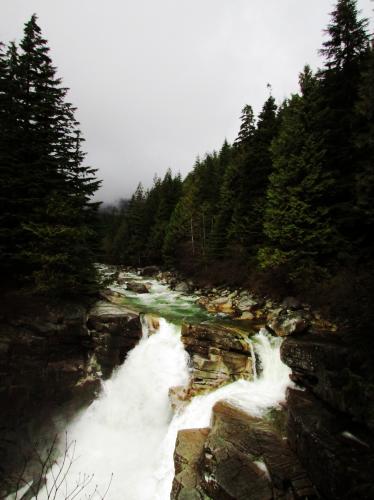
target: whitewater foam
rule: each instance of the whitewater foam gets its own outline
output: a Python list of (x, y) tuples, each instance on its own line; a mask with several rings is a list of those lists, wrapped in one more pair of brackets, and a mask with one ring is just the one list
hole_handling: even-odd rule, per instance
[[(90, 493), (96, 484), (100, 493), (89, 498), (100, 498), (112, 481), (106, 498), (113, 500), (169, 500), (174, 471), (173, 454), (177, 433), (180, 429), (205, 427), (209, 426), (213, 406), (219, 400), (226, 399), (253, 415), (260, 416), (271, 407), (275, 406), (284, 398), (285, 390), (289, 382), (289, 369), (281, 362), (279, 354), (280, 340), (272, 338), (263, 330), (253, 337), (254, 347), (262, 365), (262, 373), (252, 382), (240, 380), (203, 396), (196, 397), (181, 411), (173, 416), (169, 402), (168, 393), (170, 387), (186, 385), (189, 377), (188, 359), (180, 338), (180, 328), (161, 319), (158, 333), (148, 337), (144, 321), (144, 334), (142, 340), (129, 354), (123, 366), (118, 369), (111, 379), (104, 383), (102, 395), (68, 428), (68, 441), (76, 441), (75, 457), (66, 479), (68, 490), (84, 475), (94, 474), (93, 481), (79, 498), (85, 498), (85, 494)], [(55, 497), (59, 500), (66, 498), (65, 486), (60, 488)], [(53, 480), (52, 471), (48, 476), (49, 485)], [(61, 465), (56, 464), (54, 474), (56, 475)], [(39, 494), (38, 498), (47, 498), (46, 493)]]

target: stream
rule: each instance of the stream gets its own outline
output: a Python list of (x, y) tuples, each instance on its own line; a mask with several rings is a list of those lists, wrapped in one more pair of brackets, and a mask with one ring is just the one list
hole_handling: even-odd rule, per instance
[[(55, 498), (59, 499), (106, 498), (112, 500), (169, 500), (174, 473), (173, 453), (178, 430), (209, 426), (212, 408), (218, 400), (229, 400), (254, 416), (261, 416), (284, 399), (290, 371), (280, 360), (280, 339), (271, 337), (264, 329), (252, 336), (253, 347), (259, 362), (252, 382), (240, 380), (220, 388), (206, 395), (194, 397), (188, 405), (173, 414), (168, 397), (169, 387), (186, 385), (189, 377), (189, 361), (180, 338), (181, 322), (185, 321), (196, 322), (217, 320), (197, 306), (194, 297), (171, 291), (168, 287), (156, 281), (129, 275), (132, 279), (149, 283), (151, 287), (149, 294), (138, 294), (126, 291), (125, 303), (139, 311), (155, 313), (161, 318), (159, 328), (155, 334), (149, 335), (147, 325), (143, 321), (143, 335), (141, 341), (128, 355), (123, 365), (116, 370), (110, 380), (103, 382), (101, 395), (70, 424), (67, 430), (67, 445), (61, 447), (61, 455), (47, 477), (47, 486), (37, 495), (39, 499)], [(124, 292), (123, 287), (112, 287), (118, 291)]]

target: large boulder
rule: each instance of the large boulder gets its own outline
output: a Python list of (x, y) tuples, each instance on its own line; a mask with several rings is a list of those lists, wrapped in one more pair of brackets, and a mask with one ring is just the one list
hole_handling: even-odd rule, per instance
[(191, 289), (190, 285), (186, 282), (185, 281), (181, 281), (175, 286), (174, 290), (177, 292), (181, 293), (186, 294), (190, 293)]
[(214, 405), (211, 429), (203, 429), (183, 430), (178, 433), (174, 457), (175, 465), (175, 474), (171, 499), (267, 500), (286, 498), (290, 500), (315, 498), (315, 492), (300, 463), (283, 439), (275, 432), (270, 423), (254, 417), (232, 404), (222, 400)]
[(257, 309), (259, 305), (257, 301), (252, 297), (247, 295), (244, 295), (238, 300), (236, 305), (237, 309), (241, 312), (248, 311), (252, 312), (256, 309)]
[(134, 281), (126, 281), (126, 289), (130, 291), (138, 294), (142, 294), (149, 293), (149, 287), (145, 284), (140, 282)]
[(227, 401), (220, 401), (213, 407), (212, 428), (204, 447), (204, 458), (202, 462), (203, 478), (209, 478), (204, 484), (205, 490), (214, 495), (215, 491), (223, 490), (230, 498), (241, 499), (258, 499), (273, 498), (273, 490), (276, 498), (288, 495), (287, 498), (314, 498), (315, 492), (302, 467), (296, 456), (272, 427), (271, 423), (254, 417)]
[[(356, 421), (364, 424), (374, 430), (374, 387), (372, 379), (365, 370), (365, 358), (362, 354), (359, 360), (357, 353), (349, 346), (344, 343), (342, 338), (335, 334), (327, 333), (314, 333), (296, 337), (286, 338), (281, 347), (281, 357), (283, 362), (292, 368), (292, 377), (295, 382), (302, 386), (307, 388), (333, 408), (349, 415)], [(369, 367), (372, 363), (371, 358), (366, 361)]]
[(88, 315), (87, 325), (90, 331), (94, 346), (94, 350), (97, 361), (101, 367), (104, 378), (108, 378), (111, 374), (115, 366), (121, 364), (124, 360), (128, 351), (132, 349), (139, 341), (142, 335), (142, 328), (139, 314), (126, 307), (112, 304), (102, 301), (98, 301), (90, 311)]
[(99, 292), (99, 296), (102, 300), (118, 305), (123, 303), (126, 297), (125, 293), (123, 292), (116, 291), (109, 288), (105, 289), (104, 289)]
[(100, 389), (100, 380), (96, 373), (89, 374), (90, 351), (94, 346), (86, 326), (87, 306), (83, 303), (43, 296), (37, 296), (20, 292), (3, 292), (0, 302), (0, 372), (1, 378), (0, 401), (0, 421), (1, 435), (0, 458), (0, 497), (5, 499), (7, 482), (23, 476), (29, 455), (30, 444), (39, 441), (52, 443), (55, 435), (64, 430), (67, 419), (77, 411), (91, 402)]
[(253, 376), (253, 363), (249, 336), (248, 332), (232, 328), (207, 324), (194, 325), (184, 324), (182, 328), (182, 338), (186, 351), (190, 354), (191, 364), (190, 391), (191, 395), (211, 390), (239, 378), (250, 380)]
[(311, 324), (309, 316), (303, 311), (292, 311), (285, 309), (281, 309), (273, 311), (269, 314), (268, 319), (267, 327), (281, 337), (300, 334), (308, 330)]
[(171, 500), (201, 500), (208, 499), (201, 487), (201, 478), (199, 470), (199, 464), (202, 454), (204, 445), (210, 429), (188, 429), (179, 431), (176, 442), (174, 454), (175, 474), (172, 487), (171, 496)]
[(206, 307), (208, 311), (208, 312), (215, 313), (221, 313), (229, 315), (231, 315), (235, 313), (232, 299), (227, 297), (219, 297), (207, 303)]
[(288, 414), (287, 433), (289, 443), (299, 457), (309, 476), (323, 498), (338, 500), (345, 499), (366, 500), (374, 497), (374, 489), (372, 473), (374, 469), (374, 443), (372, 435), (365, 429), (352, 425), (348, 419), (325, 405), (308, 391), (294, 390), (290, 389), (287, 396)]

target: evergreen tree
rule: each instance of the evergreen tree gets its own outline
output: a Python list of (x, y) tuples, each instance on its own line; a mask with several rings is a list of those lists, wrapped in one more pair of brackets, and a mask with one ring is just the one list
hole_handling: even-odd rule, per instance
[(219, 161), (218, 180), (219, 184), (216, 211), (209, 240), (209, 255), (211, 259), (221, 259), (226, 255), (227, 241), (227, 229), (232, 218), (233, 200), (233, 189), (237, 179), (235, 158), (237, 154), (237, 149), (230, 146), (225, 139), (225, 141), (219, 153)]
[(351, 74), (356, 73), (361, 58), (368, 48), (369, 38), (367, 32), (368, 21), (366, 18), (362, 19), (358, 19), (357, 0), (338, 0), (336, 7), (331, 14), (331, 21), (325, 32), (330, 38), (322, 44), (321, 54), (326, 58), (326, 66), (329, 71), (344, 71)]
[(369, 39), (366, 29), (368, 23), (366, 19), (360, 19), (355, 0), (339, 0), (334, 10), (331, 14), (331, 21), (326, 30), (328, 38), (324, 43), (321, 52), (325, 59), (326, 68), (320, 72), (319, 77), (321, 84), (321, 94), (323, 98), (320, 105), (322, 110), (320, 128), (326, 130), (326, 146), (327, 152), (326, 165), (335, 180), (334, 188), (329, 194), (332, 211), (338, 229), (344, 236), (348, 251), (349, 242), (357, 238), (357, 222), (353, 208), (355, 203), (355, 184), (357, 159), (355, 146), (353, 138), (356, 126), (354, 108), (357, 96), (362, 67), (367, 56)]
[(250, 141), (253, 135), (255, 128), (253, 108), (249, 105), (245, 105), (242, 111), (241, 118), (241, 124), (238, 136), (234, 142), (234, 145), (238, 147), (248, 147)]
[(15, 158), (18, 145), (17, 142), (17, 115), (15, 107), (15, 98), (17, 94), (13, 68), (18, 55), (13, 43), (7, 52), (4, 45), (0, 43), (0, 180), (0, 263), (3, 279), (9, 277), (13, 276), (16, 265), (15, 247), (17, 239), (18, 216), (17, 209), (17, 202), (19, 198), (19, 182), (22, 181), (16, 170), (16, 163)]
[(121, 227), (121, 232), (117, 236), (118, 240), (117, 245), (120, 244), (124, 248), (124, 252), (121, 256), (121, 260), (125, 263), (140, 266), (144, 263), (145, 251), (145, 243), (147, 236), (147, 230), (145, 218), (145, 206), (146, 194), (141, 183), (139, 183), (136, 190), (129, 203), (125, 218)]
[(325, 154), (323, 137), (316, 133), (315, 124), (318, 89), (318, 83), (307, 66), (300, 78), (302, 96), (294, 95), (287, 103), (282, 113), (282, 120), (279, 134), (274, 141), (271, 149), (274, 163), (274, 171), (270, 176), (264, 222), (264, 232), (269, 242), (259, 250), (260, 265), (264, 268), (283, 268), (292, 280), (302, 279), (309, 283), (308, 279), (322, 277), (326, 270), (326, 260), (336, 246), (334, 230), (329, 215), (329, 208), (325, 202), (332, 184), (332, 179), (324, 169)]
[(358, 162), (356, 171), (355, 194), (356, 220), (358, 237), (356, 243), (360, 255), (364, 254), (373, 256), (372, 234), (374, 230), (374, 87), (373, 83), (374, 79), (374, 48), (372, 48), (369, 55), (366, 68), (363, 73), (358, 95), (358, 100), (355, 107), (357, 127), (355, 133), (355, 144), (357, 151)]
[(182, 264), (182, 259), (186, 261), (195, 261), (197, 250), (197, 239), (196, 221), (198, 217), (198, 208), (195, 203), (197, 186), (194, 182), (194, 176), (189, 173), (183, 184), (183, 188), (182, 195), (175, 207), (167, 227), (163, 247), (163, 257), (167, 265), (173, 266)]
[(256, 127), (247, 142), (248, 146), (237, 158), (237, 167), (239, 174), (239, 178), (235, 187), (234, 206), (232, 221), (228, 230), (230, 238), (238, 242), (246, 250), (247, 254), (256, 254), (258, 244), (262, 238), (262, 228), (264, 203), (269, 176), (272, 170), (272, 160), (270, 152), (271, 143), (278, 131), (277, 108), (274, 98), (270, 96), (266, 101), (259, 115)]
[(15, 204), (14, 208), (13, 253), (18, 260), (17, 271), (25, 278), (30, 278), (38, 290), (71, 293), (90, 290), (96, 286), (96, 275), (94, 267), (94, 229), (98, 204), (89, 200), (100, 184), (95, 177), (95, 169), (83, 166), (84, 154), (81, 149), (82, 140), (74, 114), (74, 108), (64, 100), (68, 90), (63, 87), (49, 56), (49, 49), (34, 15), (26, 25), (19, 55), (13, 46), (10, 47), (8, 62), (12, 85), (9, 95), (13, 104), (14, 120), (13, 134), (6, 132), (5, 142), (9, 144), (19, 140), (9, 164), (13, 166)]
[(151, 216), (148, 225), (147, 261), (151, 263), (162, 263), (162, 248), (168, 224), (172, 213), (181, 195), (182, 185), (180, 174), (173, 178), (171, 170), (169, 168), (162, 181), (160, 180), (155, 184), (148, 196), (146, 203), (146, 210)]

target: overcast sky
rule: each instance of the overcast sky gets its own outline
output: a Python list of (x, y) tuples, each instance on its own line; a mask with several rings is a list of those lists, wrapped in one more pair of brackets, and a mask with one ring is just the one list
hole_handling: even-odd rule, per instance
[[(36, 0), (1, 0), (0, 40), (6, 42), (20, 38), (24, 24), (35, 11), (39, 17), (39, 23), (51, 49), (52, 59), (70, 92), (69, 98), (78, 108), (77, 114), (86, 142), (89, 163), (99, 169), (99, 177), (104, 181), (98, 197), (107, 202), (131, 195), (140, 180), (148, 188), (155, 172), (162, 176), (168, 167), (185, 175), (192, 167), (196, 156), (220, 148), (225, 138), (232, 142), (237, 134), (241, 109), (248, 102), (258, 114), (268, 94), (267, 83), (272, 84), (274, 98), (280, 101), (296, 90), (298, 74), (307, 62), (315, 69), (322, 64), (318, 52), (335, 0)], [(364, 15), (371, 18), (374, 4), (371, 0), (359, 0), (358, 4)]]

